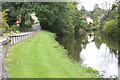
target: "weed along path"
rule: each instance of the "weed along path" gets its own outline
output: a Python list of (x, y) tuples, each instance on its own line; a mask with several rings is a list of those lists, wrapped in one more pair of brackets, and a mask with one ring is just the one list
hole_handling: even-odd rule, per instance
[(65, 51), (55, 40), (54, 38), (54, 34), (50, 32), (41, 30), (38, 34), (31, 38), (15, 46), (10, 48), (6, 57), (5, 62), (9, 77), (12, 78), (87, 78), (96, 77), (96, 72), (91, 69), (85, 68), (87, 67), (82, 67), (78, 64), (74, 62), (72, 62), (69, 58), (64, 55)]

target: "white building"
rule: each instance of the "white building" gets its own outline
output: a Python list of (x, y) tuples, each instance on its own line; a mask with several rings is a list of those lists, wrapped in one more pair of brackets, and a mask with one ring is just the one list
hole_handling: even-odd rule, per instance
[(84, 13), (83, 18), (85, 18), (87, 23), (89, 24), (91, 22), (92, 23), (93, 22), (93, 18), (92, 20), (89, 16), (88, 17), (86, 13), (85, 15)]
[(89, 17), (86, 18), (88, 25), (91, 21), (92, 24), (93, 21), (94, 20)]

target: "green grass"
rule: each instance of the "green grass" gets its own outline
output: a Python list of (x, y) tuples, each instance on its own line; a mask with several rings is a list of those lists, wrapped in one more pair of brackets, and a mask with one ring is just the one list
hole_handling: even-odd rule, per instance
[(41, 30), (38, 34), (31, 38), (30, 39), (18, 44), (15, 46), (10, 48), (8, 52), (7, 56), (5, 60), (5, 62), (9, 77), (12, 78), (87, 78), (96, 77), (96, 72), (91, 69), (86, 68), (85, 66), (83, 67), (78, 64), (77, 63), (70, 60), (65, 54), (66, 50), (62, 49), (64, 48), (56, 42), (53, 36), (54, 36), (54, 34), (47, 31), (45, 31)]

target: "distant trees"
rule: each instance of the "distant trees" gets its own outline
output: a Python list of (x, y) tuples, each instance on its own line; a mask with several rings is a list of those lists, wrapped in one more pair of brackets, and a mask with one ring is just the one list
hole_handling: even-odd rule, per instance
[[(115, 5), (114, 3), (111, 10), (109, 10), (109, 14), (105, 15), (101, 20), (101, 24), (105, 26), (104, 27), (103, 29), (106, 34), (110, 34), (111, 35), (116, 36), (120, 35), (120, 29), (119, 25), (120, 27), (119, 21), (120, 23), (120, 16), (118, 15), (120, 15), (119, 11), (120, 11), (119, 9), (120, 5), (119, 7), (120, 2), (117, 2)], [(108, 15), (109, 15), (109, 16), (108, 17)]]
[(106, 31), (104, 32), (113, 36), (117, 36), (118, 34), (119, 32), (120, 34), (120, 28), (119, 30), (117, 20), (109, 20), (111, 21), (107, 21), (104, 26), (104, 29), (102, 30)]
[(85, 11), (85, 8), (82, 4), (81, 11)]
[(100, 20), (106, 13), (106, 11), (100, 8), (96, 9), (95, 9), (93, 13), (93, 18), (94, 20), (98, 20), (99, 18), (97, 17), (101, 17)]
[(52, 3), (54, 2), (48, 3), (50, 2), (46, 3), (48, 2), (41, 3), (43, 2), (36, 3), (32, 2), (12, 2), (8, 3), (2, 3), (3, 10), (8, 9), (10, 10), (6, 12), (8, 13), (7, 17), (7, 21), (8, 25), (13, 26), (11, 25), (15, 25), (17, 20), (20, 20), (20, 26), (22, 31), (25, 31), (25, 26), (26, 28), (25, 24), (27, 17), (28, 19), (28, 14), (34, 11), (39, 20), (42, 27), (44, 29), (51, 30), (49, 31), (55, 32), (59, 34), (64, 33), (62, 34), (67, 33), (74, 33), (75, 29), (77, 28), (74, 28), (80, 26), (80, 23), (82, 16), (80, 12), (79, 10), (78, 12), (77, 5), (79, 3), (73, 2), (65, 2), (59, 3), (61, 2), (56, 2)]
[[(45, 3), (41, 2), (38, 3), (34, 2), (11, 2), (9, 3), (4, 3), (2, 4), (3, 8), (3, 10), (8, 9), (9, 9), (9, 11), (5, 11), (9, 14), (4, 17), (7, 17), (7, 24), (11, 27), (13, 25), (15, 25), (17, 20), (19, 19), (20, 21), (21, 30), (24, 31), (28, 29), (25, 29), (29, 27), (27, 26), (32, 24), (31, 23), (27, 21), (29, 20), (33, 23), (30, 18), (29, 15), (31, 12), (35, 12), (35, 13), (39, 20), (42, 28), (60, 34), (69, 34), (74, 33), (74, 32), (79, 30), (80, 29), (88, 30), (93, 29), (95, 30), (98, 29), (98, 23), (99, 25), (98, 17), (102, 18), (101, 20), (101, 24), (105, 24), (105, 23), (107, 20), (116, 19), (116, 14), (117, 16), (116, 9), (114, 9), (118, 6), (114, 5), (113, 4), (112, 10), (110, 12), (111, 16), (105, 15), (106, 11), (100, 8), (98, 4), (95, 4), (94, 10), (91, 12), (87, 11), (83, 5), (82, 4), (80, 12), (77, 8), (78, 3), (74, 2), (43, 2)], [(86, 14), (88, 18), (90, 16), (94, 21), (95, 22), (91, 23), (88, 25), (85, 18), (83, 18), (83, 15)], [(104, 15), (105, 17), (102, 16)], [(26, 22), (26, 26), (25, 24)]]
[(86, 10), (84, 6), (82, 5), (81, 4), (81, 8), (80, 12), (83, 16), (85, 14), (89, 16), (90, 16), (90, 12)]
[(97, 4), (95, 4), (94, 9), (99, 9), (99, 5)]
[(94, 9), (95, 10), (91, 11), (91, 15), (90, 15), (93, 19), (94, 21), (98, 21), (97, 20), (102, 18), (104, 14), (105, 16), (106, 12), (106, 11), (100, 8), (98, 4), (95, 4)]

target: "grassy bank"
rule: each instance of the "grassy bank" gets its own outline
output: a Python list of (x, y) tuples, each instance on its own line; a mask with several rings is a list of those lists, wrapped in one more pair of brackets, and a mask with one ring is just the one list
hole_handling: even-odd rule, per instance
[(54, 34), (50, 32), (41, 30), (37, 35), (19, 44), (14, 47), (11, 47), (9, 50), (5, 61), (8, 72), (10, 78), (91, 78), (96, 77), (97, 72), (92, 70), (91, 68), (86, 68), (85, 66), (83, 67), (78, 64), (77, 63), (70, 60), (65, 54), (67, 51), (63, 49), (63, 47), (56, 42), (54, 38)]

